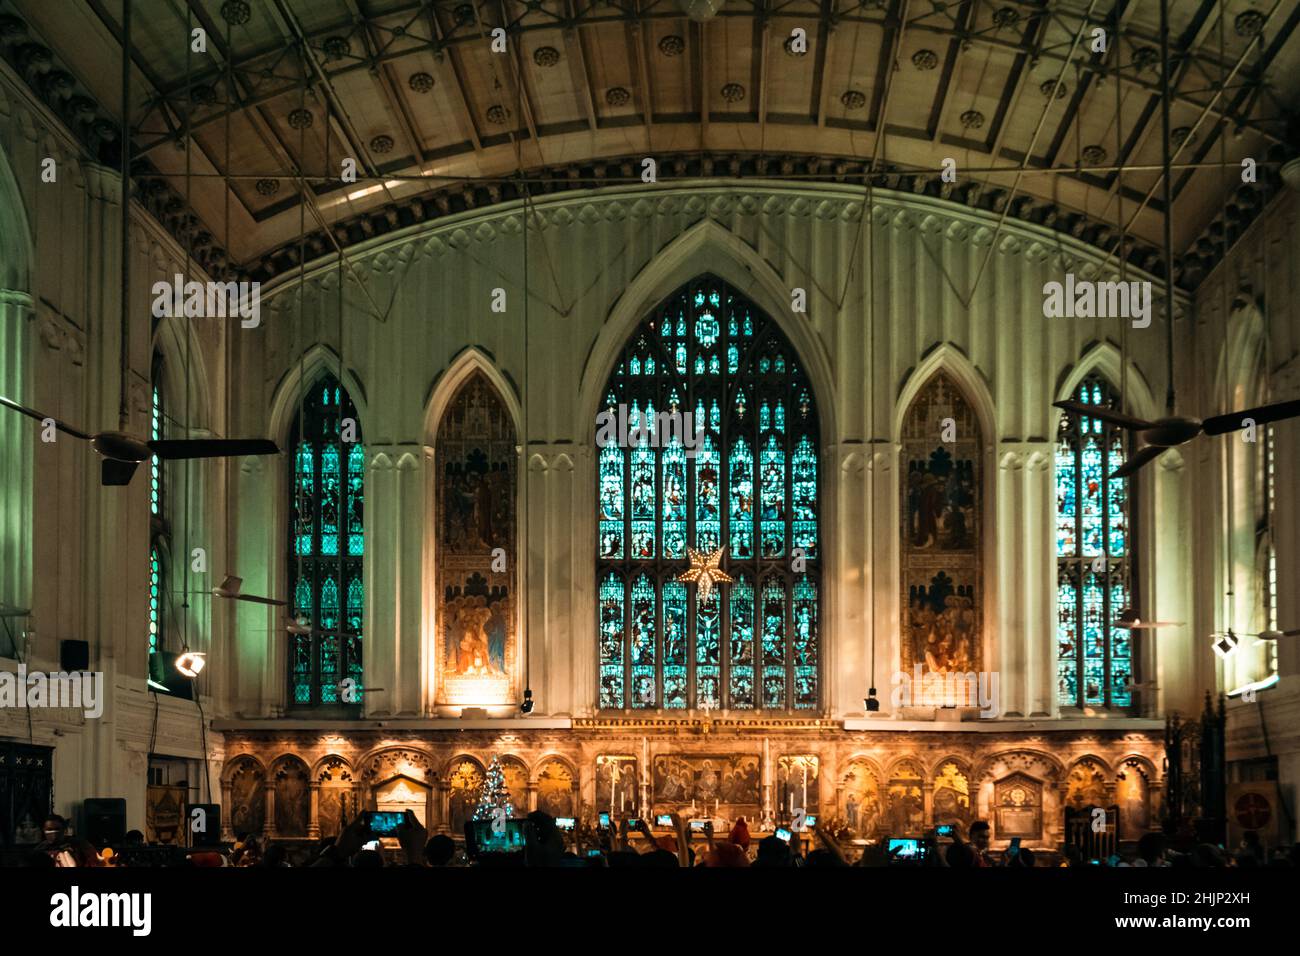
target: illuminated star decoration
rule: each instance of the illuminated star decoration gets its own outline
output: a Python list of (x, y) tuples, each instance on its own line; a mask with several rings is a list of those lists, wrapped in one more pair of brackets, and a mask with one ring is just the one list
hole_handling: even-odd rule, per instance
[(685, 583), (697, 583), (699, 600), (701, 604), (707, 603), (715, 585), (723, 583), (732, 583), (734, 579), (719, 568), (720, 560), (725, 550), (725, 546), (707, 555), (688, 547), (691, 567), (676, 578), (677, 581)]

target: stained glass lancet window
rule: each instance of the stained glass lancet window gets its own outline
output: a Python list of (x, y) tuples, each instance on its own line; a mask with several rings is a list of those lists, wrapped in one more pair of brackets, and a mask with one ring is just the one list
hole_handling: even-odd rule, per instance
[[(162, 658), (157, 655), (164, 649), (164, 628), (167, 594), (165, 554), (169, 554), (170, 524), (168, 520), (164, 464), (156, 455), (149, 458), (150, 516), (150, 540), (148, 586), (148, 675), (155, 690), (164, 690)], [(152, 441), (165, 438), (165, 410), (164, 406), (163, 365), (160, 353), (155, 353), (151, 364), (152, 374), (151, 407), (149, 436)]]
[[(1114, 626), (1123, 610), (1133, 607), (1132, 553), (1131, 490), (1128, 478), (1109, 477), (1125, 460), (1124, 432), (1100, 419), (1065, 414), (1060, 420), (1055, 461), (1057, 506), (1056, 549), (1058, 564), (1057, 622), (1058, 700), (1061, 706), (1127, 708), (1132, 704), (1130, 686), (1134, 678), (1130, 630)], [(1081, 403), (1119, 409), (1119, 394), (1106, 380), (1093, 374), (1080, 383), (1073, 398)]]
[[(819, 706), (820, 599), (819, 426), (812, 388), (791, 345), (771, 320), (736, 290), (714, 277), (701, 277), (669, 296), (632, 335), (610, 377), (597, 429), (599, 701), (602, 710), (711, 708), (747, 711), (809, 711)], [(697, 588), (675, 580), (687, 566), (687, 547), (706, 553), (724, 549), (722, 568), (736, 579), (700, 603)]]
[[(361, 703), (364, 529), (363, 520), (365, 458), (359, 418), (350, 396), (333, 376), (324, 375), (310, 389), (292, 429), (290, 446), (293, 450), (290, 498), (288, 582), (294, 613), (311, 621), (311, 634), (289, 635), (290, 707), (346, 707)], [(353, 678), (352, 694), (343, 693), (343, 679)]]

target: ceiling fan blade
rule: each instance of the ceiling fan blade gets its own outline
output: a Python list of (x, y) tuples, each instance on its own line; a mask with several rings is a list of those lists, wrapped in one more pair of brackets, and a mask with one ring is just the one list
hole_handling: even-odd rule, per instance
[(1300, 400), (1286, 401), (1208, 418), (1203, 423), (1203, 428), (1206, 433), (1212, 435), (1224, 434), (1244, 428), (1247, 419), (1253, 421), (1256, 425), (1270, 423), (1300, 416)]
[(287, 606), (287, 601), (252, 595), (240, 594), (235, 596), (236, 600), (273, 606)]
[(139, 463), (103, 458), (101, 462), (101, 486), (124, 486), (129, 484), (137, 468)]
[(91, 436), (60, 421), (37, 411), (29, 408), (0, 395), (0, 404), (29, 417), (41, 422), (51, 419), (57, 429), (82, 440), (90, 440)]
[(158, 457), (165, 460), (248, 456), (253, 455), (273, 455), (279, 453), (279, 449), (274, 442), (266, 439), (182, 439), (180, 440), (155, 440), (147, 442), (149, 449)]
[(1130, 476), (1163, 453), (1166, 449), (1158, 446), (1148, 445), (1140, 449), (1126, 462), (1108, 477), (1113, 478), (1122, 478)]
[(1153, 427), (1151, 423), (1109, 408), (1073, 401), (1067, 400), (1052, 403), (1054, 406), (1065, 411), (1085, 417), (1096, 418), (1130, 430), (1143, 430)]

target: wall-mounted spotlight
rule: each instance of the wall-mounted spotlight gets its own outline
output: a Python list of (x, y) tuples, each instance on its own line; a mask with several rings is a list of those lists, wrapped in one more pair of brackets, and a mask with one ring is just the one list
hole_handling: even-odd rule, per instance
[(532, 689), (526, 689), (524, 693), (524, 699), (520, 706), (521, 713), (526, 715), (532, 712), (534, 705)]
[(880, 703), (877, 697), (877, 688), (871, 687), (867, 696), (864, 700), (864, 705), (866, 712), (870, 713), (879, 712), (880, 708)]
[(201, 652), (193, 652), (185, 650), (177, 658), (175, 664), (177, 670), (184, 676), (191, 679), (196, 678), (206, 665), (205, 654)]
[(1240, 642), (1240, 638), (1230, 629), (1223, 633), (1212, 636), (1212, 645), (1215, 652), (1220, 658), (1225, 660), (1235, 652)]

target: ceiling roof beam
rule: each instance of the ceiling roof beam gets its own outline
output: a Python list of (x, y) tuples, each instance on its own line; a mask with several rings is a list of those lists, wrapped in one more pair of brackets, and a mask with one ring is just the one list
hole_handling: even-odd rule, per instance
[(435, 14), (433, 4), (430, 3), (424, 6), (432, 38), (430, 48), (440, 62), (446, 62), (455, 80), (454, 92), (457, 102), (460, 106), (467, 124), (466, 131), (475, 151), (482, 151), (482, 145), (478, 132), (477, 124), (469, 102), (464, 81), (452, 50), (446, 49), (450, 41), (445, 37)]
[(573, 7), (574, 0), (565, 0), (565, 10), (568, 23), (562, 30), (565, 43), (570, 55), (570, 73), (575, 82), (575, 86), (581, 105), (586, 113), (589, 129), (594, 132), (598, 125), (593, 96), (593, 86), (582, 42), (580, 19)]
[[(965, 45), (955, 34), (949, 42), (943, 69), (940, 76), (937, 93), (937, 108), (932, 108), (933, 128), (930, 132), (932, 145), (937, 145), (945, 127), (945, 123), (955, 97), (951, 95), (953, 86), (952, 80), (957, 70)], [(968, 30), (977, 4), (975, 0), (966, 0), (958, 14), (956, 22), (960, 31)]]
[(391, 64), (386, 62), (381, 64), (377, 61), (379, 38), (373, 32), (375, 28), (372, 20), (365, 15), (355, 0), (346, 0), (349, 9), (358, 23), (366, 48), (368, 60), (373, 63), (373, 72), (408, 147), (409, 152), (414, 161), (422, 165), (426, 159), (420, 136), (402, 98), (390, 74)]
[(500, 0), (500, 26), (514, 36), (507, 39), (507, 50), (514, 49), (510, 61), (512, 65), (512, 78), (515, 88), (517, 106), (521, 113), (540, 163), (543, 161), (540, 150), (540, 139), (531, 102), (525, 81), (525, 68), (523, 58), (523, 31), (522, 26), (512, 28), (505, 7), (505, 0)]
[[(315, 75), (330, 107), (331, 124), (335, 124), (340, 138), (350, 151), (350, 158), (355, 158), (369, 176), (379, 180), (381, 174), (366, 145), (355, 129), (334, 85), (324, 70), (299, 22), (286, 0), (273, 0), (266, 9), (286, 40), (297, 43), (310, 72)], [(308, 80), (308, 86), (315, 85)]]
[(819, 128), (824, 127), (828, 110), (831, 84), (830, 75), (834, 63), (832, 38), (839, 24), (836, 12), (837, 0), (823, 0), (822, 14), (821, 41), (818, 45), (817, 60), (814, 69), (815, 82), (818, 84), (816, 121)]
[(646, 151), (653, 154), (652, 138), (653, 118), (653, 94), (647, 64), (645, 49), (646, 35), (640, 17), (640, 0), (634, 0), (638, 18), (627, 22), (627, 43), (633, 55), (639, 78), (639, 91), (638, 100), (640, 104), (645, 129)]
[[(832, 25), (851, 23), (881, 24), (880, 18), (835, 12), (835, 0), (823, 0), (818, 61), (822, 63)], [(479, 41), (478, 34), (449, 38), (437, 36), (425, 44), (417, 44), (397, 52), (388, 52), (375, 57), (380, 64), (421, 51), (441, 52), (444, 47), (455, 47), (470, 40)], [(984, 31), (965, 36), (970, 43), (991, 46), (1009, 53), (1028, 53), (1033, 49), (1028, 45), (1005, 40)], [(570, 24), (577, 28), (583, 23), (611, 22), (622, 17), (610, 15), (608, 7), (597, 7), (593, 4), (579, 13), (568, 7)], [(680, 11), (672, 4), (657, 4), (654, 9), (642, 10), (641, 20), (670, 18), (681, 19)], [(1283, 136), (1256, 122), (1247, 121), (1238, 116), (1227, 116), (1232, 122), (1254, 130), (1274, 143), (1283, 143)], [(1134, 70), (1121, 74), (1121, 82), (1154, 93), (1161, 92), (1158, 84), (1138, 76)], [(949, 36), (954, 32), (953, 27), (920, 22), (918, 17), (909, 26), (910, 31)], [(297, 88), (302, 82), (283, 84), (249, 103), (255, 104), (277, 98)], [(273, 50), (263, 49), (235, 63), (235, 70), (250, 69)], [(394, 9), (386, 16), (425, 9), (432, 23), (436, 23), (432, 4), (418, 4)], [(370, 69), (370, 63), (349, 63), (325, 73), (332, 78), (360, 69)], [(1208, 66), (1216, 71), (1228, 67), (1211, 57), (1200, 55), (1193, 58), (1200, 67)], [(1038, 53), (1044, 63), (1061, 61), (1061, 54), (1052, 48)], [(554, 29), (554, 23), (541, 22), (517, 28), (520, 32)], [(222, 118), (224, 111), (216, 111), (193, 124), (196, 129)], [(1207, 103), (1185, 96), (1175, 99), (1199, 112)], [(1129, 34), (1130, 40), (1158, 44), (1158, 38), (1142, 34)], [(323, 28), (306, 35), (309, 39), (334, 33), (336, 28)], [(220, 77), (210, 71), (197, 77), (199, 81), (210, 82)], [(731, 14), (724, 10), (720, 16), (752, 15), (747, 9)], [(166, 141), (166, 137), (144, 145), (146, 151)], [(774, 12), (771, 16), (795, 19), (797, 15)], [(1083, 65), (1084, 72), (1098, 72), (1094, 66)], [(465, 98), (463, 81), (458, 74), (462, 99)], [(1211, 116), (1223, 115), (1220, 109), (1212, 108)], [(473, 137), (476, 149), (480, 148), (475, 131)], [(176, 91), (164, 91), (167, 96)]]

